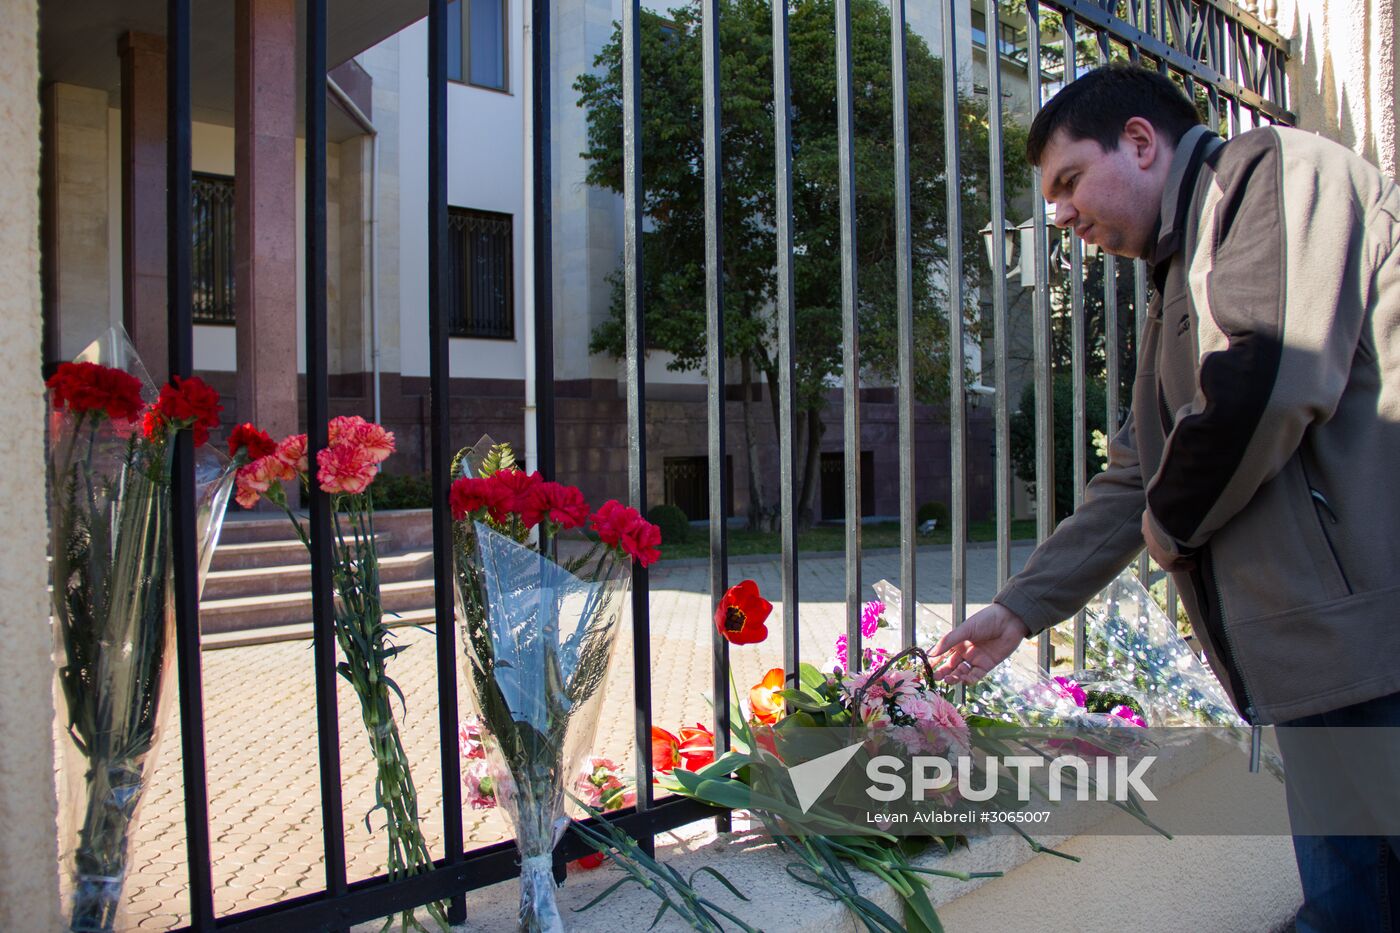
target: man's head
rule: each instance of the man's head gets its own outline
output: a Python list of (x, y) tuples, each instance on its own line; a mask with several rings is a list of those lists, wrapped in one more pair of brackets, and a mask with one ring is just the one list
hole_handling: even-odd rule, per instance
[(1148, 256), (1175, 147), (1182, 135), (1201, 121), (1190, 99), (1166, 76), (1136, 66), (1109, 65), (1091, 71), (1065, 87), (1040, 110), (1032, 124), (1027, 143), (1027, 158), (1042, 171), (1042, 195), (1056, 207), (1056, 225), (1072, 227), (1084, 240), (1117, 255), (1135, 257)]

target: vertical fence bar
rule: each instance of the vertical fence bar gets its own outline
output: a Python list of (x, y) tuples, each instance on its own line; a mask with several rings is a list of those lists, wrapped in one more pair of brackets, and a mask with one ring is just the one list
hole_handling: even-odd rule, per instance
[(535, 384), (537, 467), (543, 478), (552, 481), (555, 473), (555, 406), (553, 316), (551, 121), (551, 0), (529, 0), (531, 7), (530, 81), (531, 85), (531, 157), (533, 204), (534, 269), (526, 272), (533, 276), (535, 361)]
[[(194, 490), (194, 449), (191, 431), (176, 431), (172, 476), (172, 549), (182, 751), (191, 930), (213, 930), (214, 924), (200, 635), (196, 517)], [(167, 224), (168, 368), (170, 375), (191, 376), (193, 368), (193, 320), (191, 204), (192, 200), (191, 31), (191, 0), (169, 0), (167, 7)]]
[[(964, 330), (960, 142), (955, 17), (961, 0), (947, 0), (944, 10), (943, 35), (943, 83), (948, 281), (950, 448), (951, 463), (950, 504), (952, 531), (951, 555), (950, 620), (953, 625), (961, 624), (966, 614), (966, 553), (967, 531), (966, 470), (966, 434), (967, 428)], [(994, 66), (997, 59), (997, 9), (994, 3), (988, 15), (990, 23), (987, 41), (989, 64)], [(911, 592), (902, 602), (913, 603), (915, 595)]]
[(860, 462), (861, 433), (860, 416), (859, 330), (856, 210), (855, 192), (851, 27), (850, 0), (836, 0), (835, 11), (841, 255), (841, 296), (843, 352), (843, 428), (844, 450), (846, 627), (849, 668), (860, 670), (862, 649), (860, 626), (861, 582), (861, 520), (862, 512)]
[[(1106, 435), (1110, 439), (1115, 436), (1119, 428), (1120, 394), (1120, 361), (1121, 355), (1117, 298), (1118, 286), (1117, 277), (1118, 273), (1116, 257), (1102, 251), (1104, 283), (1104, 318)], [(1100, 30), (1097, 34), (1100, 65), (1110, 61), (1110, 43), (1108, 33)]]
[[(1084, 252), (1082, 241), (1072, 229), (1068, 234), (1070, 252), (1072, 412), (1072, 505), (1076, 509), (1082, 504), (1087, 480), (1087, 392), (1085, 304), (1084, 286), (1085, 282)], [(1077, 21), (1073, 13), (1065, 12), (1063, 18), (1065, 80), (1067, 84), (1077, 79)], [(1082, 670), (1085, 665), (1086, 615), (1081, 609), (1074, 619), (1074, 670)]]
[[(702, 7), (702, 39), (706, 253), (707, 380), (708, 386), (708, 465), (711, 613), (715, 612), (728, 586), (727, 523), (732, 495), (727, 466), (725, 335), (723, 293), (723, 207), (720, 81), (720, 0), (704, 0)], [(711, 633), (715, 756), (721, 757), (729, 748), (730, 713), (728, 643), (716, 627)], [(720, 832), (730, 828), (728, 815), (718, 817)]]
[[(1137, 356), (1136, 364), (1141, 365), (1141, 355), (1147, 315), (1148, 289), (1147, 263), (1142, 259), (1136, 259), (1134, 265), (1135, 352)], [(1139, 579), (1144, 587), (1150, 584), (1150, 570), (1148, 553), (1144, 550), (1139, 554), (1137, 569)]]
[[(461, 863), (464, 853), (459, 740), (453, 576), (453, 540), (447, 503), (451, 481), (450, 411), (449, 318), (447, 298), (450, 293), (447, 187), (447, 23), (446, 0), (428, 0), (428, 284), (430, 396), (430, 439), (433, 536), (434, 599), (440, 748), (443, 782), (444, 850), (447, 865)], [(466, 921), (465, 896), (458, 894), (449, 902), (448, 919), (455, 924)]]
[[(629, 499), (632, 507), (645, 516), (647, 509), (647, 469), (645, 393), (645, 334), (642, 280), (643, 272), (642, 239), (643, 186), (641, 137), (640, 0), (624, 0), (622, 24), (622, 85), (624, 181), (624, 306), (626, 349)], [(651, 657), (649, 603), (649, 579), (647, 570), (634, 562), (632, 593), (634, 699), (638, 811), (645, 810), (653, 805), (651, 762), (645, 750), (650, 748), (651, 712)], [(639, 841), (648, 853), (653, 852), (654, 838), (648, 834)]]
[(1012, 469), (1010, 449), (1009, 344), (1010, 329), (1007, 292), (1006, 215), (1003, 152), (1003, 117), (1000, 55), (989, 40), (987, 81), (989, 106), (988, 121), (992, 246), (991, 276), (995, 343), (994, 369), (995, 387), (995, 455), (996, 579), (998, 592), (1010, 578)]
[[(328, 444), (328, 375), (326, 161), (326, 0), (306, 0), (305, 189), (305, 311), (308, 462), (315, 464), (317, 453)], [(315, 683), (322, 813), (327, 895), (333, 899), (344, 894), (347, 888), (336, 682), (336, 644), (332, 579), (332, 519), (329, 497), (314, 481), (308, 488)]]
[(774, 83), (776, 203), (777, 321), (780, 425), (779, 429), (782, 592), (784, 632), (784, 666), (789, 676), (795, 676), (800, 658), (795, 489), (796, 463), (794, 428), (796, 330), (793, 273), (791, 83), (790, 79), (787, 0), (772, 0), (773, 79)]
[[(1051, 377), (1051, 327), (1048, 279), (1049, 265), (1045, 202), (1041, 194), (1041, 172), (1037, 165), (1032, 171), (1032, 195), (1035, 286), (1033, 296), (1033, 359), (1034, 377), (1037, 388), (1035, 406), (1037, 529), (1037, 542), (1043, 542), (1052, 533), (1055, 524), (1053, 447), (1054, 441), (1053, 405)], [(1030, 92), (1030, 115), (1033, 120), (1042, 103), (1039, 0), (1027, 0)], [(1039, 636), (1038, 655), (1040, 666), (1048, 671), (1053, 663), (1053, 648), (1048, 629)]]
[(899, 381), (897, 397), (900, 494), (901, 559), (901, 647), (911, 646), (915, 642), (916, 550), (914, 400), (914, 344), (912, 278), (912, 243), (910, 213), (910, 187), (906, 23), (905, 0), (891, 0), (891, 38), (895, 184), (897, 332), (898, 345), (897, 362)]

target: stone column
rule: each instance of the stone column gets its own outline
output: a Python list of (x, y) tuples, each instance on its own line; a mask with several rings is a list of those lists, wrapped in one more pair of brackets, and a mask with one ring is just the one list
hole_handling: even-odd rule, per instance
[(295, 0), (237, 0), (235, 16), (235, 195), (237, 414), (239, 421), (252, 421), (276, 437), (295, 432), (299, 423), (297, 355), (297, 264), (295, 154), (296, 132), (296, 88), (301, 79), (296, 66)]
[(0, 117), (7, 131), (0, 135), (0, 289), (0, 414), (7, 428), (0, 439), (0, 525), (5, 531), (4, 559), (0, 561), (0, 603), (7, 609), (0, 619), (0, 765), (0, 860), (6, 874), (0, 889), (0, 930), (59, 930), (54, 747), (53, 665), (45, 553), (48, 535), (45, 511), (44, 412), (40, 366), (39, 219), (38, 179), (40, 174), (37, 14), (36, 0), (10, 0), (0, 5)]
[(46, 273), (44, 302), (54, 331), (49, 363), (69, 360), (108, 329), (113, 319), (108, 267), (108, 114), (106, 91), (54, 82), (42, 90), (45, 114), (44, 141), (44, 242)]
[(158, 385), (166, 382), (168, 371), (168, 343), (166, 185), (166, 45), (164, 37), (128, 31), (118, 42), (121, 65), (122, 275), (123, 322), (153, 380)]

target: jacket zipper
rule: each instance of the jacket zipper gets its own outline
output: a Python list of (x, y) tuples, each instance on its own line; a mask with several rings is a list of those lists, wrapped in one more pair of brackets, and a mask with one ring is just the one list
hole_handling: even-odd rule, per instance
[[(1211, 560), (1208, 546), (1204, 546), (1198, 554), (1198, 568), (1194, 573), (1201, 582), (1200, 588), (1206, 616), (1207, 626), (1219, 634), (1218, 643), (1223, 647), (1228, 671), (1244, 705), (1244, 715), (1252, 727), (1250, 765), (1251, 772), (1258, 772), (1261, 733), (1259, 726), (1254, 724), (1255, 712), (1248, 688), (1238, 662), (1233, 641), (1223, 618), (1223, 596)], [(1209, 591), (1206, 583), (1209, 576)], [(1214, 596), (1212, 606), (1210, 598)]]
[(1339, 518), (1322, 492), (1312, 486), (1306, 465), (1300, 455), (1299, 460), (1305, 483), (1308, 489), (1322, 534), (1346, 589), (1349, 595), (1354, 592), (1341, 561), (1326, 522), (1323, 512), (1333, 525), (1339, 524)]

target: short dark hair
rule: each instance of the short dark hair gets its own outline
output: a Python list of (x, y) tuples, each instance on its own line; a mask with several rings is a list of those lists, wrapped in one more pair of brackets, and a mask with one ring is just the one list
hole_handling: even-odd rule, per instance
[(1115, 150), (1128, 119), (1139, 117), (1148, 120), (1159, 134), (1165, 136), (1173, 145), (1192, 127), (1202, 122), (1192, 102), (1167, 75), (1134, 65), (1110, 64), (1092, 70), (1066, 86), (1041, 108), (1032, 123), (1026, 145), (1026, 156), (1032, 165), (1039, 165), (1046, 144), (1057, 130), (1064, 129), (1072, 140), (1094, 139), (1106, 153)]

